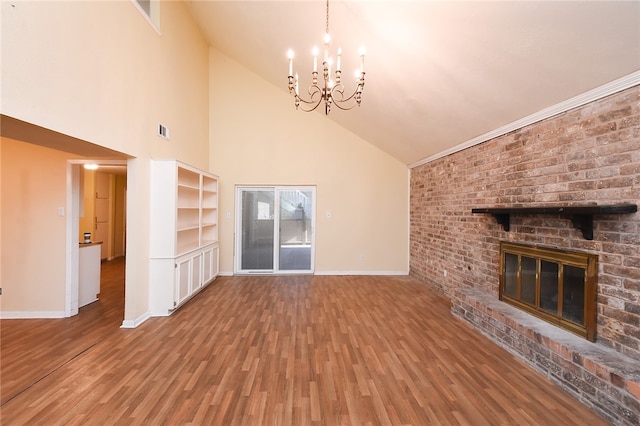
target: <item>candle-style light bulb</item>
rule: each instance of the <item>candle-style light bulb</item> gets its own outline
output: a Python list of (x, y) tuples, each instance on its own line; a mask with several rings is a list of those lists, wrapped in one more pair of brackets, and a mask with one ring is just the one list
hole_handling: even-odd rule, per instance
[(324, 61), (326, 62), (329, 56), (328, 51), (328, 49), (330, 41), (330, 37), (329, 33), (325, 33), (324, 40)]
[(292, 76), (293, 74), (293, 61), (294, 53), (292, 49), (289, 49), (287, 54), (289, 61), (289, 74), (287, 75)]
[(336, 71), (341, 71), (341, 58), (342, 52), (341, 48), (338, 48), (337, 55)]
[(364, 58), (366, 51), (364, 47), (361, 47), (360, 50), (360, 71), (361, 73), (364, 72)]
[(318, 49), (315, 45), (312, 52), (313, 54), (313, 72), (317, 72), (317, 63)]

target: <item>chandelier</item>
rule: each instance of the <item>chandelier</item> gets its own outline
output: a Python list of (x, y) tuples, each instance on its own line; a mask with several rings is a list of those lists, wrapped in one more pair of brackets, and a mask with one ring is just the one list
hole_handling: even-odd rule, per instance
[(356, 106), (360, 106), (362, 93), (364, 85), (364, 48), (360, 52), (360, 67), (356, 74), (356, 87), (350, 95), (345, 95), (345, 87), (342, 81), (341, 56), (342, 52), (340, 47), (337, 51), (337, 59), (334, 74), (335, 81), (332, 77), (333, 58), (329, 56), (330, 37), (329, 32), (329, 0), (326, 4), (326, 30), (324, 38), (324, 53), (322, 65), (323, 74), (319, 83), (318, 73), (318, 49), (314, 46), (313, 53), (313, 61), (312, 82), (308, 89), (308, 98), (306, 99), (300, 96), (298, 74), (293, 75), (293, 60), (294, 54), (292, 50), (288, 50), (289, 70), (288, 81), (289, 93), (294, 94), (296, 109), (300, 109), (305, 112), (313, 112), (324, 100), (325, 114), (329, 114), (332, 104), (342, 110), (350, 110)]

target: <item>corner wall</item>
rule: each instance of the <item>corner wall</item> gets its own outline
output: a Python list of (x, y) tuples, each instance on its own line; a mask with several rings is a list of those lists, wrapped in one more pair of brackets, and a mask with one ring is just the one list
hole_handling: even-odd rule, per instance
[[(32, 138), (27, 134), (14, 138), (51, 148), (65, 158), (86, 157), (86, 152), (96, 152), (95, 146), (105, 147), (127, 159), (127, 249), (125, 323), (134, 325), (144, 320), (149, 308), (149, 233), (149, 163), (151, 158), (174, 158), (204, 169), (209, 167), (208, 89), (209, 77), (207, 44), (184, 1), (160, 1), (160, 35), (155, 31), (131, 1), (119, 1), (77, 2), (52, 1), (36, 2), (24, 1), (0, 2), (2, 67), (0, 107), (2, 115), (55, 132), (56, 138)], [(25, 271), (42, 270), (41, 259), (30, 256), (28, 251), (16, 251), (17, 264), (8, 264), (2, 257), (2, 273), (27, 278)], [(55, 275), (55, 292), (49, 298), (64, 301), (64, 280)], [(2, 245), (16, 250), (22, 246), (20, 240), (3, 236)], [(170, 128), (170, 140), (157, 137), (158, 122)], [(22, 205), (19, 213), (27, 216), (38, 214), (34, 205)], [(55, 230), (44, 229), (43, 239), (53, 239)], [(55, 238), (55, 246), (64, 246), (64, 234)], [(13, 181), (19, 177), (5, 174), (3, 169), (3, 182)], [(14, 309), (29, 311), (34, 309), (26, 303)], [(9, 304), (9, 294), (4, 294), (2, 303)], [(3, 155), (2, 162), (12, 162), (11, 157)], [(24, 285), (34, 285), (25, 280)], [(27, 291), (37, 291), (37, 286)]]
[(621, 216), (597, 216), (594, 221), (594, 240), (585, 240), (569, 221), (553, 215), (543, 216), (511, 215), (511, 232), (504, 232), (491, 215), (472, 215), (471, 208), (488, 207), (603, 204), (630, 203), (640, 204), (640, 87), (636, 86), (616, 94), (415, 168), (411, 170), (410, 223), (410, 273), (449, 296), (459, 287), (480, 288), (497, 296), (499, 241), (513, 241), (599, 254), (597, 342), (640, 360), (640, 213)]
[[(227, 275), (233, 271), (235, 185), (317, 185), (316, 248), (315, 271), (319, 274), (408, 274), (408, 171), (407, 166), (336, 124), (321, 112), (308, 113), (296, 111), (292, 97), (286, 92), (286, 78), (282, 87), (275, 87), (216, 50), (211, 49), (211, 158), (212, 172), (220, 175), (220, 215), (221, 271)], [(333, 110), (331, 114), (358, 114), (358, 108), (350, 111)]]

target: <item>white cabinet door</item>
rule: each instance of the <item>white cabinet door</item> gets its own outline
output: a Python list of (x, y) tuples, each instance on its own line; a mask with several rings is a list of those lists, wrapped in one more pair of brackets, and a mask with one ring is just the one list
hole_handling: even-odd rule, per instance
[(79, 250), (79, 275), (78, 298), (78, 307), (82, 307), (97, 300), (97, 296), (100, 292), (100, 277), (101, 273), (100, 256), (100, 249), (99, 245), (90, 245), (88, 246), (81, 246)]
[(204, 249), (202, 253), (203, 271), (202, 284), (206, 284), (218, 275), (218, 245)]
[(190, 289), (192, 293), (200, 288), (202, 284), (202, 258), (201, 253), (198, 253), (191, 258), (191, 289)]
[(191, 293), (190, 287), (191, 279), (191, 265), (192, 257), (184, 257), (176, 260), (176, 273), (174, 307), (181, 303), (189, 297)]

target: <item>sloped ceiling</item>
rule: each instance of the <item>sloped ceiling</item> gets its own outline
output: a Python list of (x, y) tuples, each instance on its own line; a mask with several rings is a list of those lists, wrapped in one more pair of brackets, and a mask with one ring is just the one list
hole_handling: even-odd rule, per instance
[[(354, 87), (352, 73), (358, 66), (360, 45), (366, 47), (366, 82), (361, 106), (351, 111), (332, 110), (328, 117), (408, 165), (451, 149), (491, 131), (640, 70), (640, 1), (342, 1), (332, 0), (329, 4), (329, 31), (332, 37), (331, 54), (335, 57), (338, 47), (342, 47), (342, 58), (348, 89)], [(326, 1), (212, 1), (196, 0), (186, 2), (211, 45), (286, 92), (288, 68), (286, 53), (289, 48), (295, 50), (294, 69), (300, 76), (300, 91), (304, 92), (311, 79), (312, 47), (322, 47), (326, 15)]]

